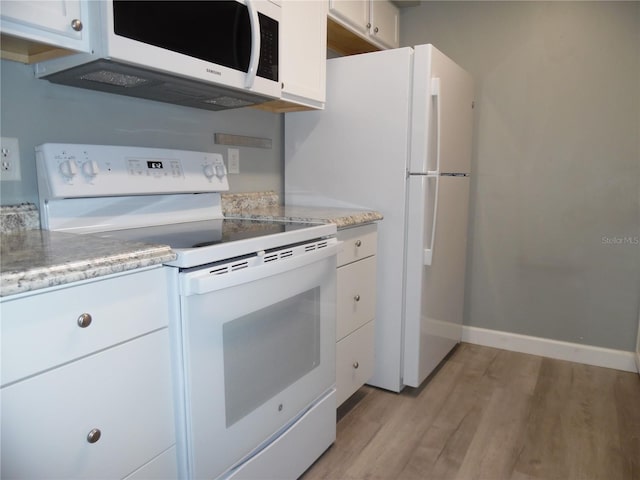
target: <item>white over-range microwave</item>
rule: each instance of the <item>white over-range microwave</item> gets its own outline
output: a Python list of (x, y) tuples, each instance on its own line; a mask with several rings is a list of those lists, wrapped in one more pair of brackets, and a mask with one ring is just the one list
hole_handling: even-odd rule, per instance
[(265, 0), (159, 1), (108, 0), (87, 2), (89, 24), (84, 26), (90, 37), (92, 53), (82, 53), (40, 63), (35, 66), (36, 76), (55, 83), (211, 110), (243, 107), (279, 98), (281, 91), (278, 68), (279, 56), (279, 27), (281, 19), (281, 8), (278, 1)]

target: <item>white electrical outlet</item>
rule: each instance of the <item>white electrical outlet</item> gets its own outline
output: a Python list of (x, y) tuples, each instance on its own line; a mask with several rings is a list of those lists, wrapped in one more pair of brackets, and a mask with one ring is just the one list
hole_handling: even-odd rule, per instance
[(19, 143), (17, 138), (1, 137), (0, 140), (0, 181), (21, 181), (20, 161)]
[(239, 174), (239, 164), (240, 160), (239, 155), (239, 149), (233, 149), (229, 148), (228, 151), (228, 174)]

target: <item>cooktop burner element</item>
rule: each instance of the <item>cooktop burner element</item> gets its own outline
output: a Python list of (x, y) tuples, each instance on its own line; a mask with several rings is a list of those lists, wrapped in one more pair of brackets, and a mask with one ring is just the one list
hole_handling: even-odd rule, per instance
[[(95, 233), (101, 237), (123, 240), (169, 245), (178, 255), (178, 259), (168, 264), (183, 267), (192, 267), (200, 262), (208, 263), (228, 258), (254, 253), (276, 247), (323, 236), (330, 235), (334, 226), (325, 224), (301, 223), (286, 221), (255, 220), (231, 218), (208, 220), (110, 231)], [(311, 237), (307, 236), (310, 229), (315, 232)], [(203, 260), (192, 260), (199, 257)]]
[(199, 248), (247, 239), (293, 231), (317, 225), (312, 223), (301, 223), (228, 218), (212, 220), (128, 229), (100, 233), (99, 236), (134, 241), (163, 244), (168, 245), (175, 249)]

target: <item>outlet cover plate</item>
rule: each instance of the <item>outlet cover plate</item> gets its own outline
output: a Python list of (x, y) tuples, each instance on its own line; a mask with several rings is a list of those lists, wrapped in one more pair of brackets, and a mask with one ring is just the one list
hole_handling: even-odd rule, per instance
[(20, 181), (21, 177), (20, 160), (19, 143), (17, 138), (7, 137), (0, 137), (0, 181)]

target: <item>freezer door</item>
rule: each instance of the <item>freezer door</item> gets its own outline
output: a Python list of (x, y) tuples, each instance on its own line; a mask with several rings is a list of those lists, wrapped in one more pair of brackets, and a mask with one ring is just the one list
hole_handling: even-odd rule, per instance
[(413, 78), (413, 98), (410, 173), (470, 173), (470, 167), (472, 136), (473, 80), (467, 72), (431, 45), (415, 46)]
[(455, 345), (461, 340), (464, 298), (468, 207), (470, 178), (466, 176), (439, 176), (411, 175), (409, 181), (409, 216), (407, 234), (407, 257), (405, 299), (403, 383), (417, 388)]

